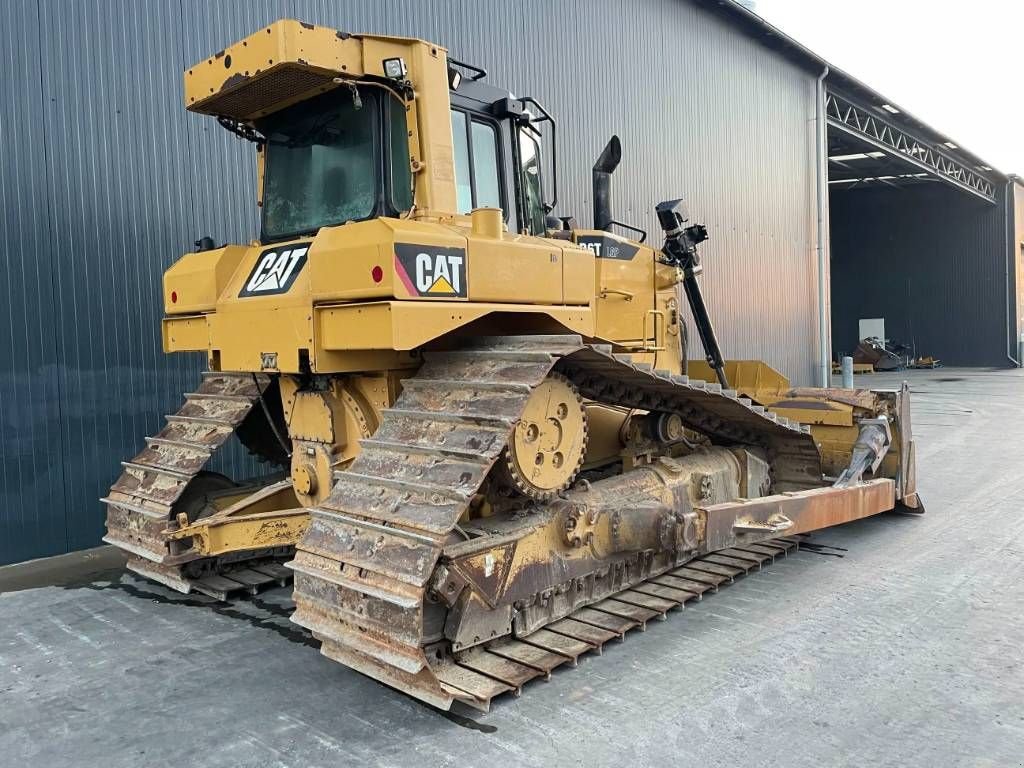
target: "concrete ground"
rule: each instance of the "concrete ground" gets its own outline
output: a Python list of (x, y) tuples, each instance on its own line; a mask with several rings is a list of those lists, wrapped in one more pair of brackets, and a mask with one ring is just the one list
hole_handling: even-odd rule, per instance
[[(229, 605), (174, 593), (121, 572), (108, 551), (0, 570), (0, 766), (207, 766), (475, 765), (922, 766), (1024, 766), (1024, 371), (939, 370), (905, 373), (913, 385), (919, 485), (928, 510), (924, 517), (887, 515), (823, 532), (813, 538), (840, 558), (805, 550), (607, 648), (606, 653), (526, 687), (523, 697), (498, 699), (491, 713), (441, 714), (321, 657), (312, 638), (288, 620), (288, 591), (280, 590)], [(889, 386), (904, 375), (862, 377), (859, 386)]]

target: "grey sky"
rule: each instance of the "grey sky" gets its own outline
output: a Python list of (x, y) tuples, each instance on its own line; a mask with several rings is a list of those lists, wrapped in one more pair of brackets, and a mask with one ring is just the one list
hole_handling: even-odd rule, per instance
[(926, 122), (1005, 173), (1024, 173), (1024, 79), (1021, 64), (1024, 59), (1024, 4), (1018, 0), (971, 0), (965, 3), (936, 0), (757, 0), (754, 10), (779, 29)]

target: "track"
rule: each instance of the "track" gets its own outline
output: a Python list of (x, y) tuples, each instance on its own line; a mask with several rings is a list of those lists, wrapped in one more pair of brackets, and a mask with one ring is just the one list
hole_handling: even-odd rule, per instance
[(487, 711), (493, 698), (508, 693), (519, 696), (524, 684), (538, 678), (549, 679), (553, 669), (568, 663), (575, 667), (580, 656), (590, 652), (602, 653), (604, 645), (614, 639), (624, 640), (627, 633), (634, 629), (645, 630), (648, 620), (666, 619), (669, 611), (682, 608), (689, 602), (702, 599), (703, 594), (733, 583), (735, 579), (774, 561), (799, 546), (797, 538), (780, 538), (762, 544), (725, 550), (689, 561), (686, 565), (649, 579), (573, 613), (521, 638), (507, 638), (455, 655), (454, 662), (437, 673), (442, 685), (458, 692), (457, 698), (470, 706)]
[[(744, 444), (766, 447), (778, 491), (808, 487), (821, 478), (817, 451), (806, 428), (777, 416), (716, 385), (659, 372), (611, 352), (609, 347), (584, 345), (577, 336), (484, 338), (465, 349), (427, 353), (418, 375), (403, 382), (403, 392), (347, 472), (340, 472), (330, 497), (311, 511), (311, 523), (290, 566), (295, 572), (295, 622), (311, 630), (321, 640), (323, 654), (443, 709), (457, 699), (478, 707), (491, 698), (465, 680), (473, 673), (462, 664), (474, 651), (453, 659), (443, 648), (445, 611), (427, 587), (453, 530), (505, 446), (531, 392), (554, 369), (571, 378), (585, 396), (599, 402), (679, 413), (686, 425), (725, 445)], [(561, 620), (541, 630), (583, 643), (554, 629)], [(650, 606), (634, 605), (654, 611), (658, 595), (648, 595)]]
[(215, 485), (202, 473), (215, 451), (225, 443), (250, 414), (270, 380), (267, 376), (205, 372), (197, 392), (185, 394), (186, 401), (176, 414), (166, 416), (166, 426), (155, 436), (146, 438), (147, 447), (129, 461), (121, 463), (124, 469), (103, 501), (107, 506), (107, 533), (103, 540), (128, 553), (128, 569), (182, 592), (196, 590), (221, 598), (238, 591), (252, 592), (265, 585), (287, 582), (289, 574), (275, 561), (290, 555), (290, 551), (247, 553), (240, 557), (199, 562), (176, 557), (164, 532), (174, 523), (177, 514), (200, 502), (205, 493), (230, 487), (225, 481)]

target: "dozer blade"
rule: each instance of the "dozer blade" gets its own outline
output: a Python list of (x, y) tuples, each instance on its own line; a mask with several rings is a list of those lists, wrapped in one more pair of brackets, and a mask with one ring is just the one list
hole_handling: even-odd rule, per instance
[[(107, 532), (103, 540), (128, 554), (128, 569), (185, 594), (198, 587), (208, 594), (216, 583), (219, 595), (241, 590), (250, 591), (255, 583), (266, 584), (281, 582), (280, 566), (272, 564), (291, 555), (291, 546), (261, 548), (224, 558), (202, 559), (189, 551), (188, 542), (176, 541), (168, 533), (177, 526), (176, 514), (200, 502), (206, 494), (235, 488), (227, 478), (204, 471), (215, 452), (230, 438), (251, 413), (270, 381), (266, 376), (205, 372), (198, 390), (188, 394), (180, 411), (166, 417), (166, 426), (155, 436), (146, 438), (146, 447), (130, 461), (123, 462), (123, 471), (102, 501), (107, 505)], [(225, 578), (230, 571), (239, 574), (254, 563), (272, 566), (261, 581), (250, 574), (241, 574), (231, 590), (226, 582), (209, 581), (212, 577)]]
[[(493, 608), (463, 652), (453, 652), (445, 625), (452, 617), (445, 603), (446, 575), (452, 545), (463, 537), (456, 528), (502, 451), (534, 388), (556, 369), (575, 384), (584, 396), (598, 402), (680, 414), (685, 424), (723, 445), (756, 445), (771, 455), (777, 504), (788, 508), (789, 497), (802, 500), (802, 491), (822, 485), (818, 452), (806, 428), (715, 385), (657, 371), (572, 336), (482, 338), (466, 349), (427, 353), (419, 373), (403, 382), (403, 392), (348, 470), (339, 473), (331, 495), (311, 512), (311, 523), (289, 566), (295, 573), (295, 620), (321, 640), (323, 654), (439, 708), (447, 708), (456, 700), (485, 709), (494, 695), (518, 691), (524, 682), (602, 645), (788, 550), (797, 541), (777, 539), (784, 530), (738, 531), (720, 546), (733, 553), (680, 565), (675, 559), (640, 553), (642, 564), (612, 592), (528, 632), (513, 632), (512, 620), (493, 622), (502, 610)], [(857, 517), (892, 504), (892, 481), (885, 480), (872, 504), (850, 504)], [(494, 558), (480, 578), (493, 579), (502, 576)], [(781, 543), (749, 549), (745, 543), (774, 539)]]

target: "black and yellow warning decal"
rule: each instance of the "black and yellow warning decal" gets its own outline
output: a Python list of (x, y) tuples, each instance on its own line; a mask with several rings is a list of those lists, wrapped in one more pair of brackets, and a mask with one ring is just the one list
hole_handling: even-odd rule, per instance
[(399, 278), (411, 296), (430, 298), (468, 298), (465, 249), (397, 243), (395, 247), (395, 269)]
[(587, 235), (579, 237), (578, 244), (591, 250), (597, 258), (602, 258), (618, 260), (632, 260), (638, 251), (638, 247), (628, 242), (613, 237), (602, 235)]

